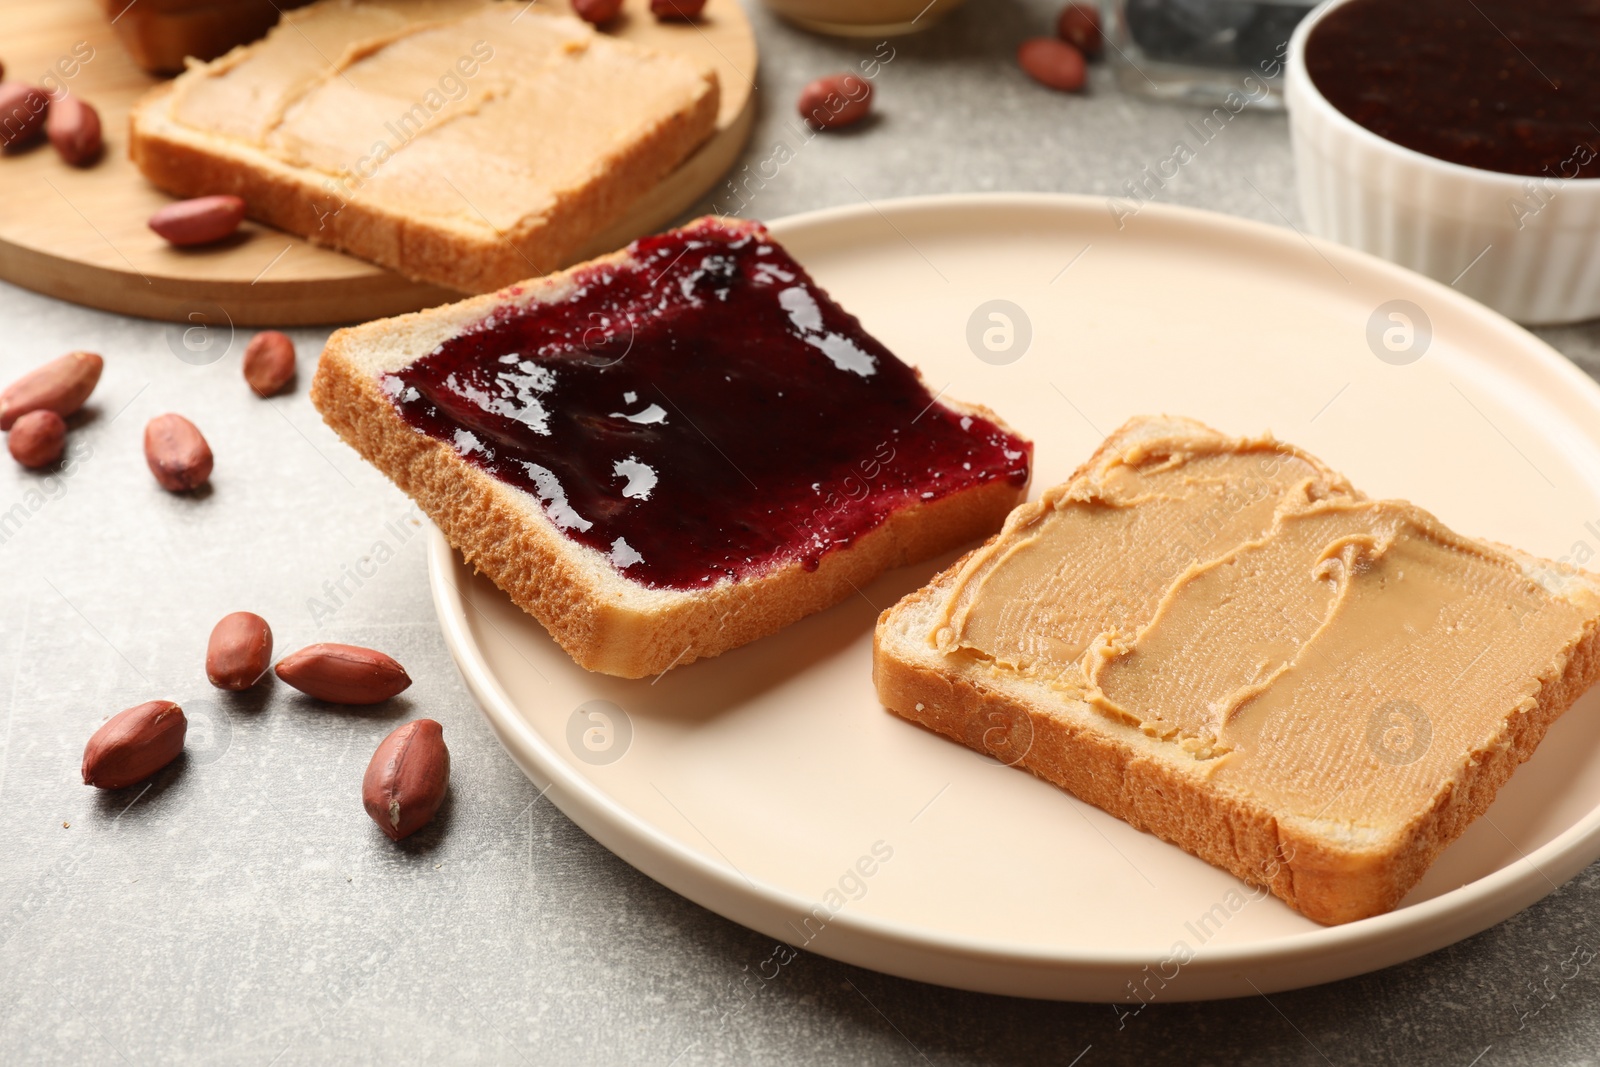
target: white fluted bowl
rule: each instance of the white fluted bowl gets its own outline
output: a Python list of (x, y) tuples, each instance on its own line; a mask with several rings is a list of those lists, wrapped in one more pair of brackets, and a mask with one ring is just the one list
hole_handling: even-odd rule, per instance
[(1305, 69), (1305, 43), (1325, 14), (1349, 0), (1326, 0), (1300, 23), (1290, 42), (1285, 89), (1301, 205), (1312, 233), (1383, 257), (1448, 284), (1517, 321), (1532, 324), (1556, 324), (1600, 317), (1600, 179), (1548, 180), (1488, 171), (1444, 161), (1396, 144), (1364, 128), (1336, 109), (1315, 87)]

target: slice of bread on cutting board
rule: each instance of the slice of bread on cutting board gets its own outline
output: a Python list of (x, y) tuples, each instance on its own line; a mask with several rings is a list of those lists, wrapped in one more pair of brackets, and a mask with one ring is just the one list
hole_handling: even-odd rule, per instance
[(425, 281), (466, 292), (482, 292), (562, 266), (690, 155), (714, 130), (720, 95), (716, 71), (684, 56), (634, 45), (599, 33), (579, 19), (506, 0), (325, 0), (288, 12), (266, 38), (191, 69), (143, 98), (130, 117), (130, 154), (151, 182), (178, 197), (230, 193), (244, 198), (250, 217)]
[(335, 431), (414, 498), (466, 560), (500, 586), (585, 669), (627, 677), (655, 675), (762, 637), (856, 593), (886, 569), (920, 561), (991, 533), (1026, 494), (1032, 446), (984, 408), (945, 401), (826, 295), (757, 222), (705, 219), (571, 270), (453, 305), (339, 331), (329, 340), (312, 385), (312, 400)]
[(1344, 923), (1394, 909), (1442, 849), (1479, 816), (1553, 723), (1600, 675), (1600, 580), (1585, 571), (1452, 533), (1426, 512), (1402, 501), (1370, 501), (1317, 459), (1269, 437), (1235, 439), (1189, 419), (1137, 418), (1115, 432), (1070, 480), (1016, 510), (996, 537), (880, 616), (873, 664), (879, 697), (888, 710), (1047, 781), (1274, 894), (1319, 923)]

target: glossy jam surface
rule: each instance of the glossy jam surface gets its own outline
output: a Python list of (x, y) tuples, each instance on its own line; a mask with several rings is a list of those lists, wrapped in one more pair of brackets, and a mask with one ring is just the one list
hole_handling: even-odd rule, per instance
[(703, 219), (687, 228), (634, 243), (628, 263), (586, 268), (563, 300), (504, 310), (384, 380), (384, 388), (411, 427), (453, 445), (466, 460), (534, 496), (547, 517), (570, 538), (604, 552), (622, 574), (649, 587), (690, 589), (758, 574), (793, 560), (813, 569), (828, 551), (848, 545), (904, 504), (929, 501), (988, 481), (1027, 482), (1032, 446), (983, 419), (961, 415), (937, 402), (918, 377), (813, 283), (801, 267), (757, 225)]
[(1600, 29), (1600, 0), (1352, 0), (1325, 16), (1308, 37), (1305, 54), (1307, 71), (1318, 90), (1343, 114), (1382, 137), (1435, 158), (1497, 172), (1553, 178), (1600, 178)]

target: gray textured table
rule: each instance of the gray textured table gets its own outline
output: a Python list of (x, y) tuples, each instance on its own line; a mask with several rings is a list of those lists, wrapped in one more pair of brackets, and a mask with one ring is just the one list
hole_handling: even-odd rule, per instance
[[(587, 838), (537, 793), (498, 745), (462, 685), (433, 620), (420, 536), (402, 540), (385, 525), (410, 513), (406, 500), (323, 427), (304, 392), (324, 331), (298, 331), (304, 373), (293, 395), (259, 403), (242, 389), (235, 351), (210, 366), (180, 362), (175, 327), (108, 316), (0, 286), (0, 381), (73, 347), (104, 352), (108, 367), (86, 423), (72, 435), (84, 453), (68, 474), (43, 479), (0, 461), (0, 630), (0, 811), (0, 1061), (55, 1063), (527, 1062), (532, 1063), (1263, 1063), (1594, 1063), (1600, 1042), (1600, 988), (1592, 967), (1565, 979), (1563, 962), (1599, 949), (1600, 865), (1514, 919), (1457, 946), (1383, 973), (1271, 998), (1207, 1004), (1154, 1004), (1121, 1027), (1111, 1007), (1042, 1003), (960, 993), (802, 956), (752, 995), (744, 982), (774, 946), (654, 884)], [(754, 195), (745, 212), (767, 217), (863, 199), (948, 191), (1033, 190), (1112, 193), (1169, 152), (1197, 110), (1150, 104), (1118, 93), (1107, 70), (1096, 70), (1092, 95), (1066, 99), (1026, 83), (1009, 60), (1016, 41), (1047, 26), (1051, 3), (977, 0), (930, 34), (894, 42), (895, 57), (878, 79), (880, 117), (863, 130), (814, 140)], [(204, 683), (197, 660), (212, 622), (243, 605), (272, 619), (281, 650), (329, 638), (384, 647), (408, 666), (417, 684), (390, 708), (328, 713), (280, 686), (227, 703)], [(358, 808), (358, 780), (376, 743), (396, 722), (422, 713), (443, 721), (454, 757), (453, 797), (438, 823), (398, 849), (381, 838)], [(1160, 198), (1282, 224), (1298, 218), (1284, 119), (1246, 113), (1161, 191)], [(182, 701), (192, 720), (188, 757), (148, 790), (98, 795), (76, 780), (84, 739), (105, 714), (158, 695)], [(807, 36), (753, 10), (765, 54), (750, 165), (769, 157), (802, 82), (872, 53), (875, 42), (849, 44)], [(154, 488), (139, 448), (143, 422), (167, 409), (196, 415), (220, 457), (211, 494), (179, 500)], [(395, 552), (331, 617), (313, 618), (307, 604), (385, 540)], [(1592, 373), (1600, 372), (1600, 326), (1547, 331), (1545, 337)]]

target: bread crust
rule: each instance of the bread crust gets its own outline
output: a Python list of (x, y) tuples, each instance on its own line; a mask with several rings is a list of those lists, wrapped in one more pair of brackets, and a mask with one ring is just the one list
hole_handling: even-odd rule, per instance
[[(472, 566), (495, 582), (517, 605), (540, 621), (568, 654), (585, 669), (628, 678), (645, 677), (715, 655), (780, 630), (803, 617), (842, 601), (891, 568), (925, 560), (995, 531), (1028, 488), (997, 479), (932, 501), (907, 503), (848, 546), (827, 552), (813, 571), (791, 561), (762, 575), (694, 591), (649, 589), (620, 575), (601, 552), (561, 534), (525, 493), (466, 462), (451, 446), (412, 429), (403, 421), (361, 353), (406, 344), (419, 355), (433, 347), (433, 338), (480, 319), (507, 303), (527, 304), (564, 291), (570, 271), (452, 305), (335, 332), (325, 347), (311, 389), (311, 400), (336, 432), (412, 497)], [(948, 406), (984, 416), (1005, 430), (1005, 423), (986, 409), (944, 402)], [(598, 264), (626, 259), (621, 251), (592, 262)], [(420, 332), (432, 330), (427, 341), (415, 341)]]
[[(1045, 698), (975, 662), (959, 662), (915, 642), (916, 618), (939, 607), (968, 557), (963, 558), (879, 616), (874, 639), (874, 679), (880, 701), (890, 712), (978, 751), (1024, 769), (1123, 820), (1271, 892), (1308, 917), (1322, 924), (1340, 924), (1392, 911), (1421, 878), (1438, 854), (1487, 809), (1516, 768), (1530, 757), (1550, 727), (1600, 676), (1600, 620), (1588, 619), (1579, 638), (1556, 656), (1529, 709), (1511, 713), (1500, 733), (1466, 754), (1466, 767), (1396, 834), (1370, 848), (1357, 848), (1321, 835), (1302, 821), (1285, 819), (1252, 797), (1215, 786), (1193, 760), (1176, 760), (1161, 742), (1072, 701)], [(1077, 479), (1124, 439), (1117, 432), (1072, 477)], [(1573, 568), (1542, 564), (1569, 574), (1583, 574)]]
[[(150, 182), (180, 198), (227, 193), (244, 198), (251, 218), (325, 246), (354, 254), (411, 278), (466, 293), (482, 293), (567, 265), (590, 241), (669, 174), (714, 132), (721, 94), (715, 70), (702, 71), (703, 91), (664, 121), (627, 143), (581, 188), (559, 191), (549, 210), (525, 216), (514, 229), (501, 233), (486, 221), (481, 228), (454, 227), (439, 219), (401, 215), (354, 195), (344, 196), (326, 173), (288, 165), (250, 146), (226, 142), (183, 127), (169, 117), (175, 82), (156, 87), (138, 102), (129, 118), (129, 157)], [(236, 64), (248, 45), (215, 62)]]

